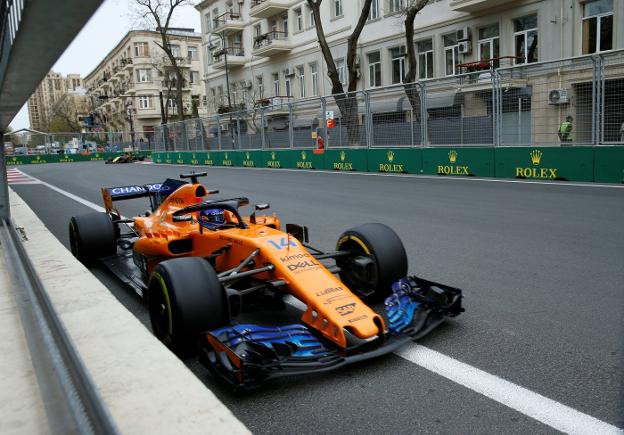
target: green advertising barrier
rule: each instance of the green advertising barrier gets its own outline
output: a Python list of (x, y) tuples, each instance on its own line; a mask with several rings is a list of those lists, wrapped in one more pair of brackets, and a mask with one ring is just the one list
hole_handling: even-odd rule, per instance
[(279, 151), (282, 167), (292, 169), (305, 169), (309, 170), (314, 169), (324, 169), (325, 158), (324, 154), (315, 154), (313, 149), (301, 149), (295, 150)]
[(437, 148), (423, 148), (422, 153), (423, 173), (429, 175), (445, 175), (464, 176), (493, 177), (495, 172), (494, 148), (487, 148), (457, 147), (451, 148), (443, 147)]
[(506, 147), (504, 148), (496, 148), (496, 171), (495, 176), (499, 178), (513, 178), (550, 180), (585, 181), (594, 181), (594, 152), (592, 147)]
[(601, 146), (594, 148), (594, 181), (605, 183), (624, 183), (624, 146)]
[[(122, 154), (124, 154), (119, 152), (117, 153), (106, 153), (80, 154), (58, 154), (36, 155), (28, 155), (6, 156), (5, 161), (7, 166), (12, 166), (30, 164), (61, 163), (70, 163), (90, 161), (104, 161)], [(152, 153), (140, 153), (147, 157)]]
[(241, 151), (236, 154), (240, 153), (240, 164), (242, 167), (253, 168), (262, 168), (266, 167), (266, 161), (268, 153), (264, 151)]
[(368, 149), (357, 148), (359, 149), (331, 149), (325, 150), (324, 157), (324, 169), (328, 170), (347, 171), (353, 171), (366, 172), (368, 169), (368, 161), (367, 157), (368, 153)]
[(370, 149), (368, 153), (368, 172), (401, 173), (420, 174), (422, 171), (422, 150), (419, 148), (385, 148), (381, 149)]

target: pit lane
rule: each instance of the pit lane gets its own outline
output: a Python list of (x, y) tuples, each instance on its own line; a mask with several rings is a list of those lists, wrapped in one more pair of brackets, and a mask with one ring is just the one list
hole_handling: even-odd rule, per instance
[[(422, 342), (425, 346), (622, 428), (623, 382), (624, 270), (622, 266), (624, 189), (572, 185), (521, 184), (405, 177), (386, 177), (260, 170), (210, 169), (205, 183), (226, 196), (247, 195), (253, 203), (268, 202), (283, 221), (308, 224), (313, 242), (323, 248), (333, 248), (338, 235), (349, 226), (375, 221), (387, 223), (400, 234), (408, 251), (411, 273), (465, 289), (467, 312)], [(232, 395), (194, 359), (184, 361), (252, 431), (260, 433), (357, 432), (472, 432), (501, 433), (550, 432), (554, 429), (394, 355), (325, 375), (275, 382), (247, 396)], [(163, 181), (167, 176), (176, 177), (189, 168), (149, 165), (106, 166), (98, 162), (69, 165), (25, 166), (23, 172), (100, 205), (99, 187)], [(87, 207), (40, 184), (11, 185), (67, 247), (67, 227), (69, 216), (90, 211)], [(146, 308), (121, 284), (97, 268), (92, 271), (149, 328)], [(130, 215), (147, 210), (146, 201), (138, 200), (119, 204), (123, 214)]]

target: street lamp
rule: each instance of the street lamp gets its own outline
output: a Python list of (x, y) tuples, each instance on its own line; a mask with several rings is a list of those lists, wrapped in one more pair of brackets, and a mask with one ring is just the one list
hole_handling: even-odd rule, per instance
[(129, 100), (126, 105), (126, 113), (129, 121), (130, 127), (131, 142), (132, 150), (135, 151), (135, 134), (133, 120), (133, 116), (136, 111), (136, 109), (134, 109), (133, 104), (131, 100)]

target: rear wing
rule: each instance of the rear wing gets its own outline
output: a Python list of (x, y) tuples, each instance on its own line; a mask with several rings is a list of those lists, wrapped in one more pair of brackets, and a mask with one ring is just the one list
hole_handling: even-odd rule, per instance
[(141, 185), (134, 185), (111, 187), (106, 187), (101, 189), (105, 209), (109, 213), (114, 211), (119, 214), (113, 206), (113, 202), (123, 200), (134, 199), (144, 197), (149, 197), (153, 211), (160, 203), (165, 198), (183, 184), (188, 184), (183, 180), (167, 179), (164, 183), (157, 183)]

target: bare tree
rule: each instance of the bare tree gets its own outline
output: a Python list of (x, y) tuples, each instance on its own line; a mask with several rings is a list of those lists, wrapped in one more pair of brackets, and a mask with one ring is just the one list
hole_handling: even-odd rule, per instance
[(323, 0), (307, 0), (308, 5), (312, 11), (314, 18), (317, 35), (323, 56), (327, 65), (328, 75), (332, 85), (332, 94), (340, 111), (342, 120), (346, 124), (348, 135), (348, 141), (351, 145), (360, 142), (358, 112), (358, 105), (355, 91), (357, 90), (358, 78), (358, 66), (356, 62), (358, 40), (369, 16), (372, 0), (365, 0), (362, 9), (359, 19), (352, 33), (347, 40), (347, 54), (348, 88), (346, 93), (340, 80), (336, 66), (330, 49), (326, 39), (320, 15), (320, 7)]
[(48, 129), (51, 132), (80, 132), (82, 129), (82, 125), (79, 120), (79, 115), (85, 115), (89, 113), (91, 109), (90, 100), (86, 97), (77, 96), (65, 94), (57, 101), (51, 109), (50, 113)]
[(184, 119), (182, 91), (184, 83), (183, 71), (179, 62), (184, 58), (176, 56), (171, 46), (169, 38), (170, 36), (169, 32), (174, 14), (179, 7), (193, 4), (192, 0), (134, 0), (138, 15), (146, 25), (153, 28), (159, 33), (161, 41), (156, 43), (163, 51), (168, 59), (171, 71), (173, 71), (176, 77), (175, 84), (175, 98), (180, 120)]

